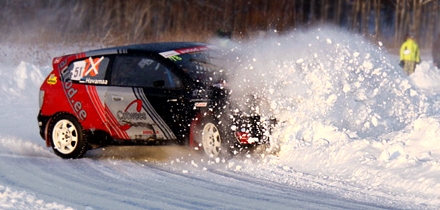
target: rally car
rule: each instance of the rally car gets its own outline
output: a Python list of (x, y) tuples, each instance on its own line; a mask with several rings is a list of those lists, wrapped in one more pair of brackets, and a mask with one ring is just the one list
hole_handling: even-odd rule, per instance
[(53, 69), (41, 86), (39, 96), (40, 111), (37, 118), (41, 137), (46, 141), (46, 145), (53, 148), (54, 153), (62, 158), (81, 158), (87, 150), (109, 145), (160, 145), (175, 144), (188, 145), (198, 151), (203, 151), (210, 157), (224, 157), (232, 155), (241, 149), (268, 143), (271, 122), (264, 120), (257, 114), (238, 110), (229, 99), (231, 91), (227, 85), (227, 78), (230, 71), (220, 67), (211, 61), (222, 58), (218, 48), (204, 43), (182, 42), (163, 42), (123, 46), (100, 49), (53, 58)]

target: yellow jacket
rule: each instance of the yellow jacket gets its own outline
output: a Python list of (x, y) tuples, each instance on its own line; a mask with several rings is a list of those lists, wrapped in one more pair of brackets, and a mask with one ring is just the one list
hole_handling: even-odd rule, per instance
[(420, 61), (420, 54), (419, 49), (417, 44), (413, 39), (409, 38), (402, 44), (400, 51), (400, 60), (413, 61), (417, 63), (421, 62)]

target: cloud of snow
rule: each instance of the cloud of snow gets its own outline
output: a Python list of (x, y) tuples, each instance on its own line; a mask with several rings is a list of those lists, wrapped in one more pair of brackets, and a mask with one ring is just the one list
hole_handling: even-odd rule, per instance
[[(278, 120), (294, 126), (295, 133), (300, 134), (296, 138), (311, 139), (306, 130), (318, 126), (322, 126), (346, 133), (350, 133), (350, 137), (377, 137), (388, 132), (401, 129), (420, 116), (438, 110), (431, 106), (429, 99), (417, 89), (397, 65), (395, 61), (390, 60), (387, 51), (380, 46), (371, 43), (363, 37), (338, 30), (324, 27), (306, 31), (294, 31), (288, 34), (254, 39), (248, 42), (238, 44), (231, 49), (233, 55), (231, 59), (233, 64), (230, 68), (238, 71), (231, 79), (230, 84), (236, 93), (238, 99), (246, 93), (253, 93)], [(313, 126), (305, 125), (311, 123), (315, 124)]]

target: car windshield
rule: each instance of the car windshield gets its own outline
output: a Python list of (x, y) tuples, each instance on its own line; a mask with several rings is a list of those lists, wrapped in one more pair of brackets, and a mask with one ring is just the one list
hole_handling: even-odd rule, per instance
[(221, 59), (220, 57), (220, 53), (213, 50), (209, 50), (207, 51), (200, 51), (195, 53), (181, 54), (178, 59), (173, 59), (179, 67), (181, 67), (194, 81), (209, 85), (221, 83), (225, 82), (227, 73), (225, 69), (218, 65)]

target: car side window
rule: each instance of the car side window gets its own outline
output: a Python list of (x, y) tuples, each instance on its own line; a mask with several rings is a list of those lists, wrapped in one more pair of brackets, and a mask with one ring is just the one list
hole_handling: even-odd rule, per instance
[(112, 72), (111, 81), (112, 85), (119, 86), (142, 87), (167, 88), (180, 88), (182, 84), (181, 80), (166, 67), (159, 62), (153, 59), (143, 56), (118, 56), (115, 61)]

